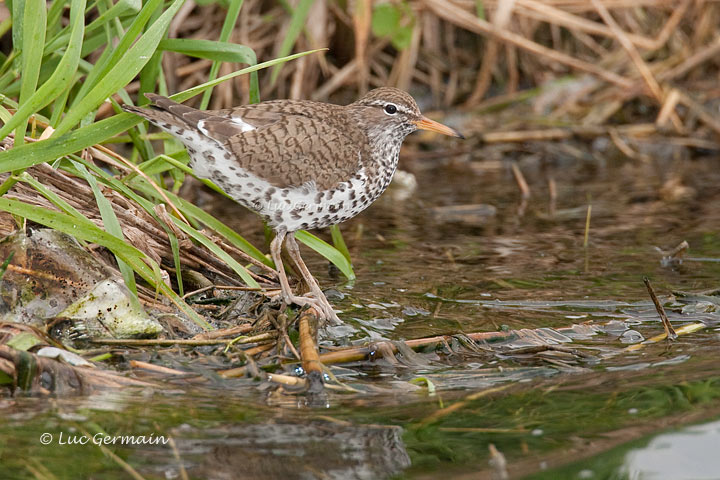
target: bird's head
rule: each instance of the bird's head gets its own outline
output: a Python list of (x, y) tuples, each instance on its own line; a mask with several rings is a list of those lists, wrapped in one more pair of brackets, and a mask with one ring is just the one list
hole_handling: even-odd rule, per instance
[(374, 132), (400, 136), (402, 138), (418, 129), (427, 130), (455, 137), (464, 138), (462, 134), (453, 128), (444, 125), (423, 116), (413, 97), (401, 90), (390, 87), (382, 87), (373, 90), (351, 105), (359, 114), (356, 118), (368, 132)]

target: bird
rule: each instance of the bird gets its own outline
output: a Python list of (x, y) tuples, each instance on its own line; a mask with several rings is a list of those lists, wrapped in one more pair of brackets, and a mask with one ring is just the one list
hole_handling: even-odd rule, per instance
[[(146, 93), (151, 108), (141, 108), (125, 104), (123, 110), (140, 116), (177, 138), (188, 150), (190, 166), (198, 177), (211, 180), (232, 199), (260, 215), (276, 233), (269, 247), (280, 284), (280, 295), (285, 305), (314, 306), (321, 321), (341, 322), (301, 256), (294, 234), (299, 230), (318, 229), (338, 224), (355, 216), (367, 208), (387, 189), (397, 168), (401, 144), (410, 133), (422, 129), (464, 139), (458, 130), (424, 117), (411, 94), (393, 87), (381, 87), (370, 91), (353, 103), (341, 105), (306, 100), (272, 100), (221, 110), (198, 110), (157, 94)], [(295, 295), (291, 289), (281, 257), (283, 243), (289, 256), (310, 290), (306, 295)]]

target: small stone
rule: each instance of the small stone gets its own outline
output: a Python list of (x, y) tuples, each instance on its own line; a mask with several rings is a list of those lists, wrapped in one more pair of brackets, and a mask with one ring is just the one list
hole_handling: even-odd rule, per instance
[(621, 343), (628, 344), (633, 344), (641, 342), (645, 340), (644, 336), (635, 330), (626, 330), (619, 338)]
[(407, 316), (428, 315), (430, 314), (430, 312), (424, 309), (418, 307), (414, 307), (406, 306), (401, 312), (402, 314)]
[(162, 326), (156, 321), (149, 317), (135, 297), (129, 292), (125, 286), (111, 280), (106, 280), (99, 283), (87, 294), (58, 314), (59, 317), (64, 317), (74, 321), (81, 321), (85, 327), (85, 333), (92, 338), (103, 337), (109, 334), (115, 338), (145, 338), (154, 337), (163, 331)]
[(487, 224), (489, 220), (495, 217), (498, 211), (495, 206), (484, 204), (471, 204), (469, 205), (459, 205), (439, 207), (435, 207), (431, 209), (431, 213), (434, 220), (439, 223), (458, 223), (470, 226), (483, 226)]
[(330, 288), (323, 291), (328, 299), (338, 300), (339, 301), (344, 299), (345, 298), (345, 294), (336, 289)]

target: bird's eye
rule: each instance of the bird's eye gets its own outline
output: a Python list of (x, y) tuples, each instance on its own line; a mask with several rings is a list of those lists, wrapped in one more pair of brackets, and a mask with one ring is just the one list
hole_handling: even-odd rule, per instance
[(392, 115), (393, 115), (397, 112), (397, 108), (396, 105), (392, 104), (387, 104), (386, 106), (385, 104), (384, 110), (387, 114)]

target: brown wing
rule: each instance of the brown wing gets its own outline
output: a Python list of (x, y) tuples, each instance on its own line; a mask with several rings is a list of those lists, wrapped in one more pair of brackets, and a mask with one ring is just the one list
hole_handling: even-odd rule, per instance
[(313, 181), (318, 189), (329, 189), (344, 181), (350, 180), (360, 167), (362, 140), (358, 129), (347, 128), (344, 132), (334, 125), (344, 123), (336, 117), (341, 114), (329, 104), (327, 109), (311, 116), (298, 112), (293, 114), (286, 101), (283, 113), (271, 110), (277, 102), (267, 102), (256, 105), (242, 107), (229, 111), (210, 112), (216, 117), (207, 119), (202, 123), (208, 135), (224, 144), (233, 154), (240, 167), (261, 177), (277, 187), (298, 187)]
[(315, 182), (318, 189), (329, 189), (344, 181), (350, 180), (360, 166), (360, 150), (347, 135), (327, 123), (315, 118), (292, 115), (286, 116), (276, 123), (231, 137), (227, 144), (237, 158), (241, 167), (267, 180), (272, 184), (280, 187), (301, 186), (309, 182)]
[(142, 115), (162, 127), (164, 122), (187, 128), (194, 128), (225, 146), (234, 156), (230, 161), (237, 162), (238, 166), (265, 179), (276, 187), (299, 187), (314, 181), (318, 189), (329, 189), (344, 181), (350, 180), (361, 166), (362, 146), (366, 144), (361, 131), (345, 118), (341, 106), (303, 101), (269, 101), (228, 110), (203, 111), (192, 108), (155, 94), (145, 94), (153, 102), (155, 111), (128, 107), (127, 110)]

